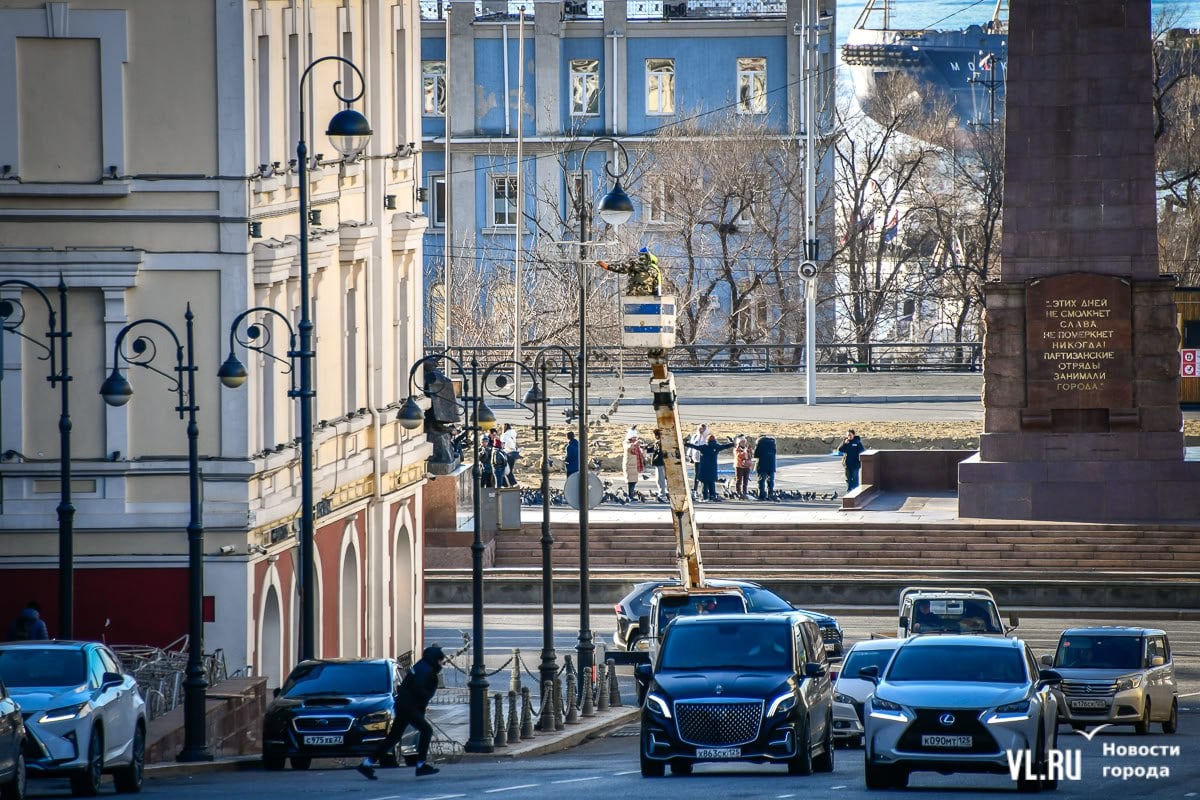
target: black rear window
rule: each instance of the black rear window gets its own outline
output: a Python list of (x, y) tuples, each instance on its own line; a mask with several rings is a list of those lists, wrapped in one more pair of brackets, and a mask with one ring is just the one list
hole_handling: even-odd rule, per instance
[(717, 624), (674, 626), (666, 637), (658, 666), (659, 670), (751, 669), (778, 671), (792, 670), (792, 627), (785, 623), (771, 623), (730, 621)]
[(64, 687), (82, 685), (88, 680), (84, 651), (59, 647), (44, 648), (19, 647), (0, 650), (0, 678), (7, 687)]
[(319, 663), (315, 664), (303, 664), (295, 668), (282, 688), (281, 694), (288, 697), (334, 696), (334, 697), (360, 695), (389, 694), (391, 690), (391, 675), (387, 665), (376, 663)]

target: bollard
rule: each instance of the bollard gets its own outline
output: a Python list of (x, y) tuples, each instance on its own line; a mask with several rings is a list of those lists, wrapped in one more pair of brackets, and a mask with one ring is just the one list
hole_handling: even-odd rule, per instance
[(608, 680), (607, 675), (612, 666), (606, 663), (601, 663), (598, 668), (597, 693), (598, 700), (597, 703), (597, 711), (602, 712), (607, 711), (609, 707), (608, 684)]
[(488, 693), (485, 691), (484, 696), (483, 721), (484, 725), (483, 738), (490, 741), (494, 739), (494, 730), (493, 717), (490, 711), (490, 706), (492, 701), (488, 698)]
[(512, 666), (509, 690), (519, 695), (521, 691), (520, 658), (520, 651), (517, 647), (512, 649)]
[(553, 684), (553, 702), (554, 724), (554, 731), (560, 731), (565, 729), (562, 690), (562, 680), (556, 675)]
[(581, 713), (583, 717), (588, 718), (595, 716), (594, 698), (593, 673), (591, 669), (587, 669), (581, 676), (582, 686), (581, 698), (582, 696), (582, 706)]
[(574, 673), (568, 673), (566, 680), (566, 711), (565, 722), (568, 724), (576, 724), (579, 722), (578, 711), (576, 704), (576, 677)]
[(537, 726), (537, 730), (544, 732), (553, 732), (555, 729), (555, 714), (554, 685), (552, 681), (543, 682), (541, 698), (541, 706)]
[(534, 726), (532, 718), (532, 707), (531, 694), (528, 687), (523, 687), (521, 692), (522, 708), (520, 720), (519, 737), (524, 740), (534, 738)]
[(622, 707), (622, 702), (618, 680), (616, 673), (614, 661), (610, 660), (608, 662), (609, 669), (608, 670), (609, 683), (608, 687), (609, 695), (609, 703), (611, 707)]
[(510, 690), (508, 693), (508, 725), (506, 736), (508, 743), (514, 744), (520, 740), (520, 717), (517, 707), (517, 692)]
[(503, 747), (507, 745), (506, 727), (503, 715), (503, 697), (498, 691), (494, 696), (495, 711), (493, 728), (494, 732), (493, 739), (493, 743), (494, 747)]

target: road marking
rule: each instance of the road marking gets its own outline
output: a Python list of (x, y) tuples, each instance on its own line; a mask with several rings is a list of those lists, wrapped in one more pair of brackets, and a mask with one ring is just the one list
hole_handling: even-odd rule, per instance
[(615, 776), (623, 776), (632, 774), (636, 774), (640, 772), (640, 770), (630, 770), (626, 771), (623, 771), (612, 774)]
[(567, 779), (554, 780), (551, 784), (563, 784), (596, 780), (600, 780), (600, 776), (589, 776), (591, 777), (586, 777)]
[[(461, 798), (467, 796), (464, 794), (444, 794), (446, 795), (441, 795), (422, 798), (422, 800), (451, 800), (454, 798)], [(396, 795), (389, 798), (380, 798), (375, 800), (392, 800), (395, 798), (400, 798), (404, 795)]]
[(1200, 695), (1200, 691), (1195, 692), (1185, 693), (1178, 695), (1180, 697), (1189, 697), (1196, 696)]
[(847, 788), (847, 786), (845, 785), (839, 785), (831, 787), (834, 790), (838, 790)]
[(534, 788), (540, 785), (538, 784), (526, 784), (522, 785), (517, 785), (513, 786), (496, 788), (487, 790), (483, 793), (495, 793), (511, 791), (528, 788)]
[(776, 797), (780, 800), (782, 800), (786, 798), (791, 798), (795, 796), (794, 794), (783, 794), (781, 795), (777, 795)]

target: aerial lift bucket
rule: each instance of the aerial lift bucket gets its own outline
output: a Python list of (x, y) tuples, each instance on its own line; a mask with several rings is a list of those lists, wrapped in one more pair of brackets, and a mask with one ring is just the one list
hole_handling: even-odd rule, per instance
[(676, 305), (674, 296), (644, 296), (624, 295), (621, 299), (623, 316), (622, 345), (626, 348), (632, 348), (656, 350), (666, 350), (674, 347), (676, 326)]

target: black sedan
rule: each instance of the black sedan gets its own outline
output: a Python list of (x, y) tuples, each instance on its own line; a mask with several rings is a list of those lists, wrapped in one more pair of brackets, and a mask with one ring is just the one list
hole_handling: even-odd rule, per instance
[[(736, 580), (708, 579), (706, 583), (715, 587), (741, 587), (745, 596), (751, 613), (769, 613), (796, 610), (805, 612), (818, 623), (827, 654), (839, 657), (843, 651), (843, 632), (836, 618), (818, 612), (796, 609), (793, 605), (770, 590), (754, 582)], [(651, 596), (655, 589), (665, 586), (678, 585), (677, 581), (659, 581), (638, 582), (614, 607), (616, 619), (616, 629), (613, 636), (613, 643), (618, 648), (632, 651), (638, 649), (638, 640), (644, 638), (645, 632), (639, 630), (638, 623), (640, 617), (649, 614)]]
[[(306, 661), (296, 666), (267, 709), (263, 727), (263, 764), (267, 770), (281, 770), (289, 758), (294, 769), (308, 769), (313, 758), (354, 758), (372, 754), (386, 736), (394, 715), (394, 696), (404, 675), (404, 668), (394, 659), (356, 660), (328, 659)], [(396, 766), (403, 757), (398, 747), (382, 761), (383, 766)]]
[(26, 734), (20, 708), (7, 691), (3, 683), (0, 683), (0, 797), (4, 800), (21, 800), (25, 797), (26, 771), (24, 752), (26, 744)]

